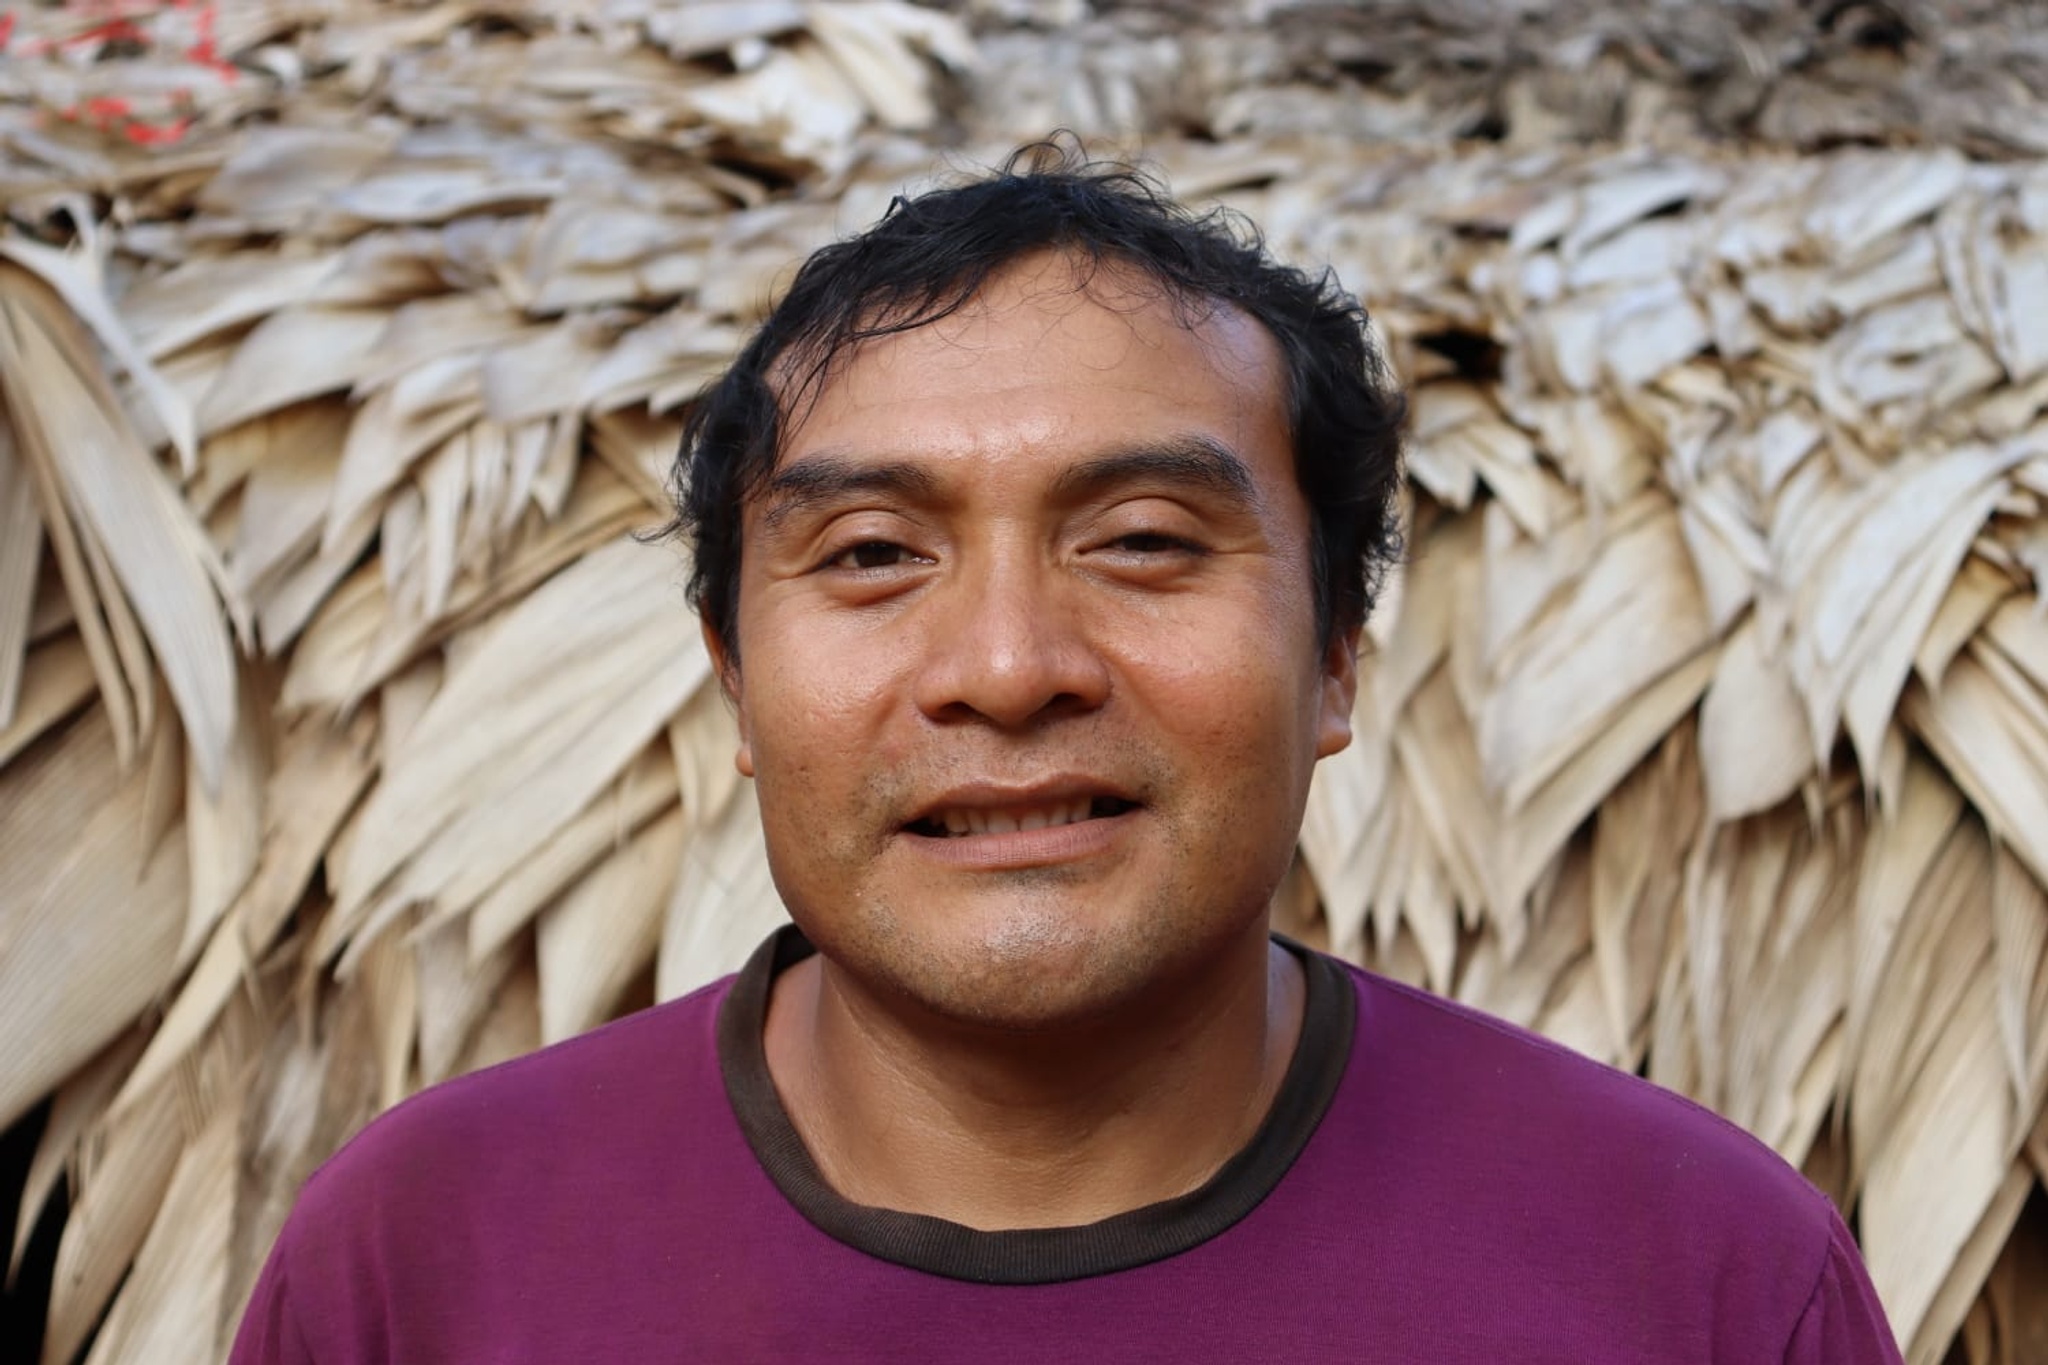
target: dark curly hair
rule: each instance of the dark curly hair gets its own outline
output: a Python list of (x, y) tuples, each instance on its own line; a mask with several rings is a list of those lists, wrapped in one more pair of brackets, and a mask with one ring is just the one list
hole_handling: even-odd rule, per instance
[(1199, 325), (1206, 310), (1226, 304), (1259, 321), (1279, 343), (1297, 478), (1311, 513), (1315, 608), (1324, 641), (1363, 624), (1400, 543), (1394, 508), (1406, 401), (1368, 331), (1366, 311), (1327, 271), (1315, 276), (1272, 261), (1254, 227), (1222, 209), (1198, 216), (1171, 200), (1156, 182), (1130, 165), (1089, 160), (1065, 139), (1024, 146), (987, 178), (894, 201), (881, 220), (862, 234), (820, 249), (801, 266), (790, 288), (720, 379), (697, 402), (687, 419), (673, 476), (677, 515), (667, 530), (684, 538), (693, 555), (688, 597), (735, 664), (742, 507), (773, 470), (785, 426), (852, 350), (867, 340), (913, 330), (956, 313), (1005, 265), (1045, 249), (1067, 254), (1088, 270), (1111, 264), (1154, 279), (1174, 301), (1186, 326)]

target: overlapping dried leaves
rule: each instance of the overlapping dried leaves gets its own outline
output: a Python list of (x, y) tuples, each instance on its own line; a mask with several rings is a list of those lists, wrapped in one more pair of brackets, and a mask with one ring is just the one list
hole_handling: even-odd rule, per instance
[[(1765, 1138), (1855, 1209), (1872, 1272), (1913, 1362), (1934, 1363), (1961, 1332), (1973, 1360), (2022, 1360), (2041, 1339), (2048, 1264), (2020, 1210), (2048, 1162), (2048, 629), (2036, 580), (2048, 561), (2048, 170), (2016, 96), (1989, 116), (1959, 96), (1913, 145), (1788, 149), (1841, 134), (1801, 84), (1854, 82), (1857, 43), (1764, 76), (1723, 121), (1781, 145), (1703, 143), (1716, 124), (1631, 67), (1714, 49), (1706, 29), (1571, 49), (1625, 94), (1594, 144), (1546, 71), (1463, 61), (1375, 87), (1336, 84), (1299, 50), (1318, 13), (1292, 9), (1237, 47), (1167, 13), (1119, 14), (1084, 62), (1031, 61), (1074, 37), (997, 22), (1033, 7), (983, 5), (982, 62), (960, 18), (897, 3), (190, 4), (119, 13), (69, 6), (20, 12), (0, 94), (0, 718), (0, 1126), (55, 1094), (14, 1248), (60, 1179), (72, 1181), (45, 1357), (111, 1363), (214, 1355), (302, 1176), (368, 1117), (422, 1085), (564, 1036), (730, 969), (780, 914), (674, 555), (628, 535), (660, 517), (680, 408), (730, 354), (796, 259), (934, 173), (942, 108), (985, 161), (1026, 124), (1141, 129), (1171, 115), (1224, 137), (1150, 146), (1177, 191), (1250, 212), (1285, 258), (1330, 262), (1367, 300), (1415, 399), (1408, 507), (1413, 561), (1373, 621), (1355, 746), (1322, 770), (1281, 915), (1297, 931), (1699, 1097)], [(1414, 135), (1512, 121), (1501, 143), (1362, 139), (1397, 104)], [(1436, 19), (1452, 58), (1484, 28)]]

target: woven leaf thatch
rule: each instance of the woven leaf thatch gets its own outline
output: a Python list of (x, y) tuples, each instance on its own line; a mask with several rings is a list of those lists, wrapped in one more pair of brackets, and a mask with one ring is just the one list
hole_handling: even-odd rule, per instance
[(2048, 1341), (2048, 1232), (2022, 1211), (2048, 1160), (2048, 634), (2037, 577), (2048, 564), (2048, 199), (2039, 36), (1970, 5), (1675, 7), (1260, 6), (1264, 23), (1202, 7), (982, 3), (964, 17), (898, 3), (336, 4), (170, 5), (106, 26), (64, 5), (18, 12), (0, 78), (0, 1010), (0, 1126), (49, 1101), (13, 1247), (68, 1180), (45, 1360), (152, 1361), (217, 1351), (304, 1174), (373, 1114), (421, 1086), (558, 1038), (731, 969), (778, 915), (727, 715), (680, 597), (676, 558), (630, 536), (659, 517), (681, 413), (809, 248), (873, 217), (898, 190), (1055, 124), (1138, 138), (1182, 194), (1248, 211), (1284, 257), (1332, 264), (1365, 298), (1415, 401), (1406, 510), (1413, 556), (1371, 624), (1352, 748), (1322, 767), (1279, 914), (1290, 930), (1696, 1096), (1761, 1135), (1854, 1211), (1873, 1276), (1913, 1362), (2034, 1360)]

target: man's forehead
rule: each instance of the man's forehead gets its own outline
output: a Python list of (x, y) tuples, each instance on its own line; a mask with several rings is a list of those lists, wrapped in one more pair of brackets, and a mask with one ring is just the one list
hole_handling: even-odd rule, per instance
[(1158, 384), (1162, 358), (1181, 378), (1198, 374), (1230, 386), (1243, 407), (1285, 406), (1283, 368), (1278, 343), (1265, 326), (1225, 300), (1185, 298), (1135, 266), (1112, 260), (1096, 261), (1044, 250), (1017, 259), (994, 271), (968, 296), (928, 321), (893, 327), (885, 313), (842, 344), (830, 340), (786, 353), (770, 371), (784, 412), (774, 467), (812, 446), (815, 426), (834, 426), (854, 415), (884, 430), (913, 425), (956, 401), (977, 401), (992, 389), (1041, 387), (1045, 422), (1086, 400), (1083, 390), (1112, 389), (1126, 381)]

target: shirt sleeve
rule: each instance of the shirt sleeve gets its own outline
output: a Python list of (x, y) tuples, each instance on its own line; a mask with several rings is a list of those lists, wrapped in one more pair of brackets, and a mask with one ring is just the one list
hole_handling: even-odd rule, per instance
[(284, 1242), (280, 1237), (259, 1276), (228, 1357), (228, 1365), (316, 1365), (291, 1306), (285, 1263)]
[(1830, 1213), (1831, 1226), (1824, 1264), (1810, 1299), (1794, 1331), (1784, 1357), (1784, 1365), (1903, 1365), (1900, 1351), (1850, 1233), (1840, 1218)]

